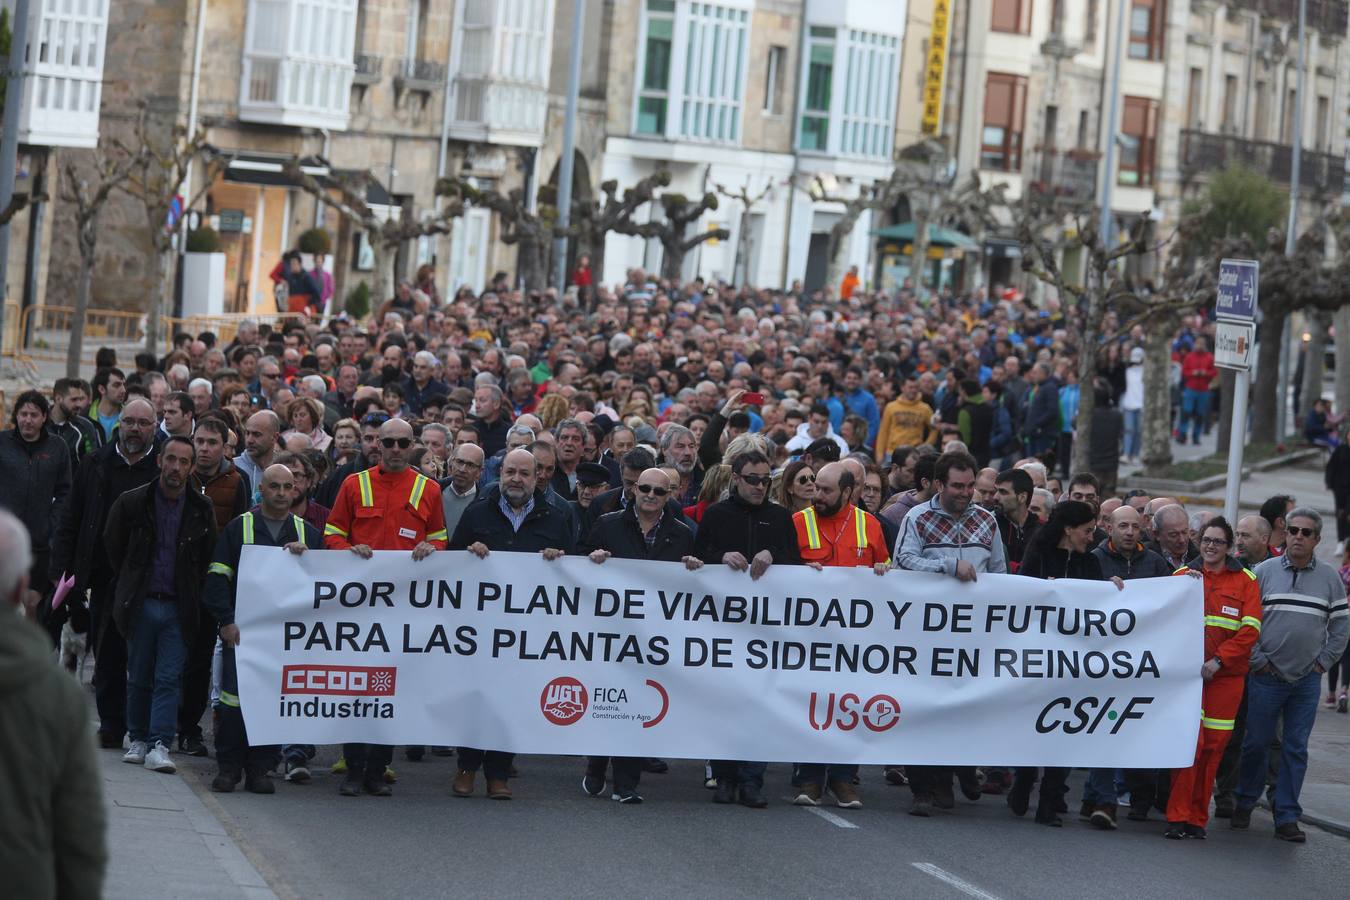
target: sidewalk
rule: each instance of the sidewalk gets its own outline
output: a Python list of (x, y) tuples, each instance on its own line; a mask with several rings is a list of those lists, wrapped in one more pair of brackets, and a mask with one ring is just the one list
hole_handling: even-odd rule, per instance
[(1315, 726), (1309, 741), (1309, 764), (1300, 800), (1304, 811), (1302, 821), (1350, 838), (1350, 714), (1338, 714), (1332, 709), (1320, 707)]
[(166, 775), (121, 762), (121, 754), (111, 750), (97, 750), (108, 816), (109, 865), (104, 892), (107, 897), (244, 898), (276, 900), (275, 894), (211, 812), (179, 775)]

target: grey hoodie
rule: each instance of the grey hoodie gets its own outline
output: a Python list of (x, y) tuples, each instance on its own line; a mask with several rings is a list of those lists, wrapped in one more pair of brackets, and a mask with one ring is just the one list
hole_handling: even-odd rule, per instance
[(0, 605), (0, 758), (5, 759), (0, 771), (0, 873), (4, 873), (3, 894), (31, 900), (50, 898), (99, 898), (107, 862), (102, 787), (84, 694), (75, 679), (54, 664), (48, 635), (7, 608)]

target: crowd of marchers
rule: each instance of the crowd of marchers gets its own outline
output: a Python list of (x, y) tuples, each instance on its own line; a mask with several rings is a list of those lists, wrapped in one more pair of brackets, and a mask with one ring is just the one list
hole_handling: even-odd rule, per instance
[[(416, 561), (443, 550), (630, 559), (724, 566), (753, 580), (775, 566), (902, 568), (972, 581), (985, 572), (1115, 581), (1158, 576), (1199, 578), (1205, 587), (1204, 707), (1193, 766), (1175, 771), (1091, 769), (1080, 808), (1083, 819), (1112, 830), (1122, 809), (1134, 821), (1162, 814), (1167, 837), (1204, 837), (1211, 809), (1244, 829), (1260, 796), (1269, 791), (1278, 837), (1301, 842), (1298, 799), (1323, 678), (1329, 703), (1346, 712), (1347, 578), (1314, 556), (1324, 525), (1315, 509), (1278, 496), (1238, 522), (1115, 485), (1119, 461), (1136, 457), (1144, 403), (1167, 403), (1179, 438), (1212, 428), (1213, 361), (1204, 344), (1212, 326), (1197, 315), (1177, 334), (1175, 396), (1143, 397), (1141, 334), (1120, 334), (1109, 320), (1095, 390), (1100, 408), (1087, 435), (1075, 432), (1079, 388), (1072, 312), (1000, 291), (962, 296), (753, 290), (655, 281), (636, 270), (622, 287), (519, 293), (504, 281), (443, 300), (430, 283), (403, 283), (368, 321), (295, 317), (270, 325), (244, 320), (232, 336), (179, 335), (167, 356), (137, 355), (127, 367), (106, 347), (89, 381), (69, 377), (13, 401), (12, 429), (0, 435), (0, 500), (7, 595), (35, 597), (30, 613), (47, 635), (27, 651), (58, 655), (73, 671), (92, 655), (99, 747), (159, 772), (175, 771), (174, 755), (216, 756), (215, 790), (274, 793), (276, 781), (308, 782), (319, 748), (249, 743), (233, 648), (250, 637), (233, 622), (240, 557), (246, 545), (282, 546), (291, 553), (405, 551)], [(893, 765), (884, 777), (911, 790), (914, 816), (955, 808), (955, 796), (1004, 795), (1011, 813), (1057, 827), (1068, 810), (1065, 769), (998, 766), (974, 768)], [(457, 759), (451, 793), (512, 798), (513, 755), (496, 748), (429, 748)], [(861, 808), (857, 767), (810, 759), (790, 767), (794, 803)], [(343, 795), (392, 794), (393, 747), (348, 743), (333, 764)], [(665, 769), (662, 760), (590, 757), (582, 774), (585, 793), (638, 804), (641, 774)], [(707, 782), (715, 802), (766, 806), (764, 761), (709, 760)], [(1346, 539), (1350, 458), (1330, 419), (1322, 421), (1339, 540)], [(1074, 440), (1090, 441), (1091, 471), (1069, 471)], [(202, 728), (212, 710), (211, 748)], [(1281, 721), (1279, 753), (1268, 752)]]

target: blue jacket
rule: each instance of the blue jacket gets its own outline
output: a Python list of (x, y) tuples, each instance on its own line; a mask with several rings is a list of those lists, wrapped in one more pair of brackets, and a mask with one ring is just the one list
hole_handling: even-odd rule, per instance
[(860, 387), (852, 392), (845, 394), (845, 399), (849, 412), (860, 416), (867, 420), (869, 427), (867, 445), (874, 447), (878, 433), (880, 422), (880, 413), (874, 395)]

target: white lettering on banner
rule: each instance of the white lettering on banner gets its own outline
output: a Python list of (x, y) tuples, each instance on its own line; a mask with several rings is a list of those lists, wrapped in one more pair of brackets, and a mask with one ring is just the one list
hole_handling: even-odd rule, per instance
[(1171, 577), (1128, 582), (1120, 592), (1112, 584), (983, 574), (973, 585), (926, 573), (774, 566), (758, 580), (718, 565), (690, 573), (680, 564), (572, 557), (550, 562), (534, 554), (441, 552), (413, 565), (405, 552), (376, 552), (371, 560), (325, 550), (296, 557), (276, 548), (248, 546), (239, 565), (237, 662), (241, 703), (250, 737), (259, 744), (367, 742), (480, 746), (514, 752), (870, 763), (1039, 765), (1162, 768), (1190, 765), (1200, 721), (1203, 590), (1194, 578)]

